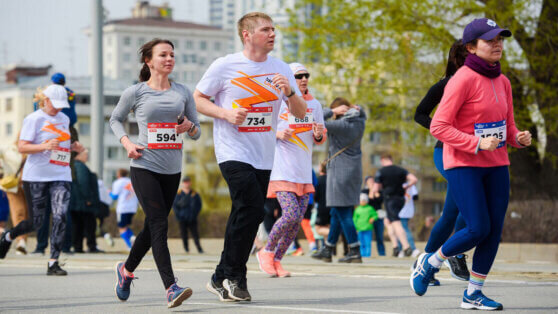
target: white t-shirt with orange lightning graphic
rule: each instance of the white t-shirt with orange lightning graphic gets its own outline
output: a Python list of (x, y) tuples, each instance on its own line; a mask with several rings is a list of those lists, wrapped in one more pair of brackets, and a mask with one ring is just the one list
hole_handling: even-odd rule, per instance
[(40, 144), (51, 139), (56, 139), (60, 140), (59, 149), (55, 152), (48, 150), (42, 152), (28, 155), (23, 171), (22, 176), (22, 181), (35, 182), (66, 181), (72, 181), (71, 174), (71, 170), (69, 166), (71, 138), (69, 128), (69, 119), (64, 113), (60, 112), (53, 116), (47, 114), (43, 110), (39, 109), (25, 117), (19, 139), (31, 142), (33, 144)]
[(289, 113), (287, 105), (285, 103), (281, 106), (278, 125), (279, 131), (289, 128), (294, 129), (291, 139), (287, 141), (277, 139), (274, 162), (272, 172), (270, 177), (270, 181), (286, 181), (295, 183), (312, 184), (312, 152), (314, 140), (313, 137), (312, 122), (324, 124), (321, 104), (314, 98), (310, 100), (306, 100), (307, 106), (307, 112), (304, 119), (297, 119)]
[(239, 52), (225, 56), (214, 61), (204, 75), (196, 88), (205, 95), (214, 97), (215, 104), (226, 109), (245, 108), (249, 110), (246, 120), (241, 126), (234, 125), (223, 119), (214, 119), (214, 143), (217, 162), (238, 161), (250, 164), (256, 169), (271, 170), (273, 165), (275, 142), (275, 133), (277, 129), (277, 119), (282, 100), (287, 100), (286, 96), (275, 86), (271, 83), (274, 76), (278, 73), (287, 77), (296, 94), (301, 96), (292, 72), (286, 63), (269, 55), (265, 62), (255, 62), (245, 57), (243, 53)]

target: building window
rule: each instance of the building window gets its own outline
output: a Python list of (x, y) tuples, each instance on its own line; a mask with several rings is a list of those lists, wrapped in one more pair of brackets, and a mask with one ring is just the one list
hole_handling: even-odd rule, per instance
[(433, 214), (436, 216), (440, 216), (442, 212), (443, 208), (443, 204), (439, 202), (435, 202), (433, 208)]
[(6, 98), (6, 101), (5, 112), (11, 112), (13, 109), (13, 99), (11, 98)]
[(119, 148), (117, 147), (108, 147), (107, 154), (107, 158), (110, 160), (118, 159), (118, 152)]
[(219, 42), (215, 42), (214, 45), (214, 50), (217, 52), (221, 50), (221, 43)]
[(183, 54), (182, 57), (182, 59), (183, 63), (187, 64), (188, 63), (188, 59), (189, 59), (187, 54)]
[(123, 77), (126, 79), (131, 79), (132, 77), (131, 71), (129, 70), (123, 70)]
[(197, 63), (197, 55), (193, 54), (191, 56), (191, 63)]
[(131, 38), (128, 36), (127, 36), (123, 38), (123, 42), (125, 46), (130, 46), (131, 42)]
[(129, 53), (124, 53), (123, 56), (123, 61), (125, 62), (129, 62), (131, 59), (131, 54)]
[(194, 45), (193, 46), (193, 41), (189, 40), (187, 40), (186, 43), (186, 49), (192, 49)]
[(79, 122), (79, 128), (78, 126), (79, 132), (79, 134), (82, 135), (89, 136), (90, 134), (90, 123), (83, 122)]
[(13, 129), (12, 123), (10, 122), (6, 123), (5, 133), (7, 137), (8, 136), (12, 135)]
[(175, 49), (179, 48), (179, 41), (176, 39), (171, 39), (170, 41), (172, 42)]
[(370, 162), (373, 166), (378, 167), (382, 166), (381, 165), (381, 161), (380, 163), (381, 156), (376, 154), (371, 154), (370, 157)]
[(381, 135), (381, 133), (379, 132), (371, 132), (369, 135), (369, 139), (371, 143), (376, 143), (376, 144), (380, 143)]
[(206, 63), (206, 59), (204, 57), (200, 57), (199, 64), (201, 65), (205, 65)]
[(443, 192), (447, 190), (447, 183), (448, 182), (444, 181), (433, 180), (433, 184), (432, 189), (434, 192)]
[(142, 45), (146, 43), (146, 42), (145, 38), (141, 37), (139, 37), (137, 42), (139, 47), (144, 46)]
[(207, 42), (205, 41), (201, 41), (200, 44), (200, 49), (202, 50), (206, 50), (207, 48)]

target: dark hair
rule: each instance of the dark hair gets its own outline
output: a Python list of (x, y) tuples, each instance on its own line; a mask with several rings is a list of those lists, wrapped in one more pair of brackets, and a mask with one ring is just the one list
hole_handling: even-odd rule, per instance
[(449, 51), (447, 65), (445, 73), (445, 77), (449, 77), (453, 75), (464, 63), (468, 53), (465, 47), (463, 44), (461, 39), (457, 39), (453, 44)]
[(330, 105), (330, 109), (333, 109), (339, 107), (343, 105), (349, 106), (350, 108), (351, 104), (347, 99), (340, 97), (336, 97)]
[(393, 160), (392, 156), (390, 155), (392, 154), (386, 153), (385, 153), (381, 155), (381, 159), (386, 159)]
[(119, 169), (118, 168), (117, 175), (120, 177), (127, 177), (129, 173), (130, 172), (126, 169), (123, 168)]
[(171, 41), (166, 39), (155, 38), (150, 41), (142, 45), (142, 47), (138, 50), (141, 56), (140, 61), (143, 65), (139, 75), (139, 81), (142, 82), (149, 80), (151, 73), (149, 67), (146, 63), (147, 60), (151, 60), (153, 53), (153, 48), (157, 45), (163, 43), (170, 44), (174, 51), (174, 46)]

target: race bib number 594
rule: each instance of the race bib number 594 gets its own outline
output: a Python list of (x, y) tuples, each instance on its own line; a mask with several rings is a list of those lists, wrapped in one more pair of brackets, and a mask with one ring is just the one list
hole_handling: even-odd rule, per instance
[(175, 129), (176, 123), (148, 123), (148, 149), (182, 149), (182, 140), (180, 136), (176, 134)]

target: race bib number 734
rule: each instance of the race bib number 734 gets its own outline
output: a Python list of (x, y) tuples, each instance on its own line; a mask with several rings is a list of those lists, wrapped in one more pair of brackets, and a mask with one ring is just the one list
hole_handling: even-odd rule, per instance
[(268, 132), (271, 130), (273, 109), (270, 105), (269, 107), (260, 107), (252, 108), (248, 110), (246, 118), (242, 124), (238, 128), (238, 132)]

